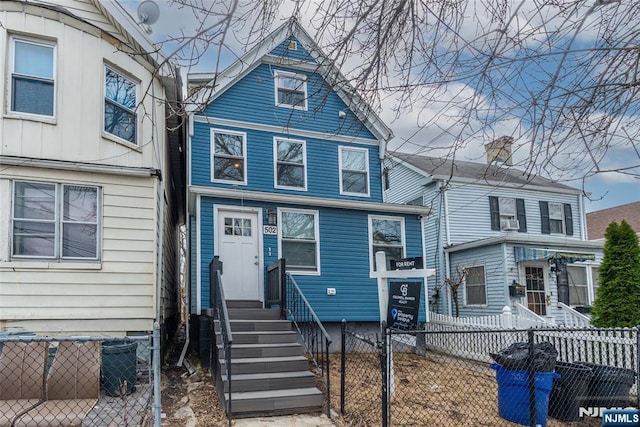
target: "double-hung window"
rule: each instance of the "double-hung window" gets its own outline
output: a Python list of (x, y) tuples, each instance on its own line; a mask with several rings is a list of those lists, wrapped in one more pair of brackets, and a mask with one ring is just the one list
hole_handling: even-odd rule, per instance
[(320, 264), (318, 212), (309, 210), (287, 209), (282, 209), (279, 211), (280, 234), (280, 257), (286, 259), (286, 266), (288, 271), (296, 271), (302, 273), (310, 273), (314, 274), (318, 273)]
[(349, 147), (340, 147), (339, 152), (340, 176), (340, 193), (343, 194), (365, 196), (369, 196), (369, 183), (368, 150), (364, 149)]
[(369, 236), (371, 251), (371, 266), (374, 271), (378, 269), (375, 263), (375, 254), (380, 251), (384, 252), (386, 256), (387, 271), (391, 269), (391, 260), (398, 260), (404, 257), (405, 249), (405, 241), (404, 222), (402, 218), (390, 217), (383, 217), (369, 216)]
[(527, 232), (527, 225), (524, 199), (505, 197), (489, 196), (490, 213), (491, 223), (491, 229), (497, 231), (510, 231)]
[(211, 181), (246, 184), (246, 134), (241, 132), (235, 132), (226, 130), (212, 129), (211, 134), (212, 172)]
[(465, 305), (486, 305), (487, 300), (486, 295), (486, 290), (485, 271), (484, 266), (465, 267), (465, 276), (464, 280), (465, 284)]
[(53, 44), (14, 37), (11, 38), (12, 58), (10, 108), (11, 112), (30, 114), (49, 117), (53, 117), (55, 109), (55, 45)]
[(567, 270), (569, 289), (569, 305), (577, 305), (581, 306), (588, 305), (588, 300), (587, 267), (583, 266), (578, 266), (568, 265)]
[(275, 71), (274, 77), (275, 85), (275, 102), (276, 106), (307, 110), (307, 89), (306, 76), (299, 74), (281, 71)]
[(136, 124), (137, 120), (136, 109), (136, 104), (138, 85), (133, 81), (109, 67), (105, 67), (105, 89), (104, 112), (104, 131), (109, 134), (131, 143), (136, 144)]
[(293, 189), (306, 190), (306, 158), (305, 141), (284, 139), (274, 138), (274, 153), (276, 168), (276, 172), (275, 176), (276, 180), (275, 185), (278, 188), (288, 188)]
[(16, 258), (71, 259), (83, 259), (94, 260), (98, 259), (99, 210), (100, 200), (99, 187), (63, 184), (15, 181), (13, 191), (12, 228), (12, 256)]
[(553, 202), (539, 201), (541, 216), (541, 234), (560, 234), (573, 235), (573, 228), (572, 209), (570, 204)]

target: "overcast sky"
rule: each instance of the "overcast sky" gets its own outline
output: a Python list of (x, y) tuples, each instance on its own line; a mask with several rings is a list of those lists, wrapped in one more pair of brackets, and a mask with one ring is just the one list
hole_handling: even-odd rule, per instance
[[(388, 146), (392, 149), (433, 156), (439, 153), (435, 148), (447, 145), (447, 133), (442, 131), (455, 128), (443, 107), (448, 101), (457, 97), (468, 95), (469, 88), (462, 84), (449, 86), (439, 97), (441, 105), (433, 103), (421, 105), (418, 101), (411, 110), (405, 109), (399, 114), (393, 109), (396, 102), (391, 96), (383, 100), (380, 115), (393, 130), (396, 137)], [(584, 183), (584, 189), (591, 194), (591, 200), (586, 199), (586, 211), (593, 211), (640, 200), (640, 183), (638, 179), (620, 173), (605, 173), (588, 178)], [(151, 38), (157, 42), (165, 41), (167, 36), (192, 35), (196, 24), (193, 10), (179, 7), (169, 1), (156, 0), (161, 10), (159, 19), (152, 27)], [(229, 49), (220, 52), (212, 50), (204, 54), (199, 62), (189, 70), (182, 70), (190, 72), (213, 72), (219, 60), (219, 70), (223, 69), (244, 53), (243, 43), (247, 36), (239, 31), (235, 39), (229, 38), (228, 43)], [(611, 148), (602, 162), (606, 167), (627, 166), (630, 158), (637, 162), (638, 155), (630, 145)], [(483, 162), (485, 158), (482, 141), (467, 144), (456, 153), (456, 159)], [(281, 18), (272, 23), (270, 30), (275, 29), (292, 14), (294, 7), (294, 0), (283, 1), (283, 5), (279, 13)], [(494, 132), (509, 135), (518, 124), (513, 119), (502, 122)], [(121, 4), (135, 17), (137, 8), (140, 2), (135, 0), (120, 0)], [(579, 179), (564, 183), (582, 189), (583, 183)], [(425, 117), (429, 117), (428, 127), (418, 127), (417, 123), (425, 123)], [(166, 53), (175, 48), (175, 44), (163, 46)], [(587, 39), (593, 35), (586, 31), (579, 36)], [(306, 12), (302, 10), (300, 19), (304, 22)], [(306, 29), (314, 36), (313, 29), (310, 24)], [(514, 156), (526, 155), (516, 152)], [(207, 0), (201, 0), (206, 4)]]

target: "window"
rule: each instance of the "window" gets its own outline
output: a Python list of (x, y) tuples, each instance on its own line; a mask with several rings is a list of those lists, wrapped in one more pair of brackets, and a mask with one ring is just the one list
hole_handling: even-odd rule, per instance
[(317, 211), (297, 210), (279, 210), (280, 218), (281, 230), (280, 241), (280, 257), (286, 259), (286, 266), (288, 271), (309, 272), (319, 272), (319, 249), (318, 216)]
[(12, 54), (12, 59), (10, 111), (52, 117), (54, 116), (55, 94), (55, 45), (51, 44), (16, 38), (11, 38)]
[(104, 131), (119, 138), (134, 144), (136, 143), (136, 111), (137, 84), (128, 78), (108, 67), (105, 67), (105, 93), (104, 116)]
[(503, 197), (489, 196), (490, 207), (491, 229), (497, 231), (510, 231), (527, 232), (527, 226), (524, 199)]
[(217, 181), (237, 183), (246, 183), (246, 170), (245, 166), (246, 160), (246, 134), (242, 133), (223, 130), (212, 129), (211, 134), (212, 148), (211, 146), (212, 158), (212, 181)]
[(285, 188), (302, 189), (306, 190), (306, 157), (305, 142), (296, 140), (274, 139), (276, 171), (276, 181), (275, 186)]
[(486, 294), (485, 273), (484, 266), (476, 266), (472, 267), (465, 268), (466, 275), (465, 276), (465, 305), (486, 305), (487, 301)]
[(298, 74), (279, 71), (275, 71), (275, 100), (276, 106), (293, 108), (307, 110), (307, 91), (306, 76)]
[(12, 256), (19, 257), (57, 259), (98, 259), (98, 224), (99, 192), (97, 187), (61, 184), (26, 182), (14, 182), (12, 226)]
[(599, 267), (591, 267), (592, 277), (593, 290), (593, 294), (594, 302), (597, 297), (597, 293), (599, 285), (600, 280), (599, 279)]
[(340, 171), (340, 190), (341, 194), (363, 195), (369, 195), (368, 150), (355, 148), (340, 147), (339, 155)]
[(389, 175), (389, 169), (384, 167), (382, 175), (383, 183), (383, 188), (384, 190), (388, 190), (390, 188)]
[(573, 229), (572, 210), (570, 204), (556, 203), (552, 202), (540, 201), (541, 223), (541, 234), (560, 234), (573, 235)]
[(377, 270), (375, 263), (375, 256), (376, 252), (381, 251), (385, 252), (386, 258), (387, 270), (391, 269), (391, 260), (397, 260), (404, 257), (404, 224), (403, 219), (399, 218), (383, 217), (369, 217), (369, 234), (371, 250), (371, 265), (373, 270)]
[(567, 270), (569, 289), (569, 304), (573, 306), (581, 306), (588, 305), (587, 276), (585, 267), (575, 266), (567, 266)]

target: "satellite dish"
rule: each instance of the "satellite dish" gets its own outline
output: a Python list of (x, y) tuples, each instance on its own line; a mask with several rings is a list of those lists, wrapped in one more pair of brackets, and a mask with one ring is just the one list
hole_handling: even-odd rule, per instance
[(137, 10), (137, 15), (141, 23), (148, 25), (154, 24), (158, 19), (160, 14), (160, 10), (158, 5), (154, 1), (150, 0), (146, 0), (141, 2)]

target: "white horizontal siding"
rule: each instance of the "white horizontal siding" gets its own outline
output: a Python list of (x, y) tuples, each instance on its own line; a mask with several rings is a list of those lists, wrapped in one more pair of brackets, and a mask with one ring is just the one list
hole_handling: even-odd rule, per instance
[[(10, 200), (11, 180), (39, 180), (51, 182), (65, 182), (99, 186), (102, 190), (102, 221), (101, 258), (99, 262), (53, 263), (27, 260), (11, 261), (7, 236), (10, 235), (10, 210), (0, 209), (0, 236), (4, 236), (0, 242), (0, 321), (6, 328), (30, 330), (41, 333), (51, 332), (63, 327), (66, 331), (105, 333), (139, 330), (151, 330), (156, 312), (155, 290), (156, 286), (156, 240), (155, 177), (123, 179), (117, 176), (21, 167), (8, 167), (0, 172), (0, 186), (2, 201)], [(108, 319), (124, 319), (117, 327)]]
[(389, 189), (383, 191), (383, 197), (385, 202), (390, 203), (395, 203), (404, 204), (420, 196), (423, 190), (423, 185), (427, 180), (424, 176), (410, 169), (405, 166), (385, 158), (384, 165), (388, 172), (388, 177)]
[(451, 184), (447, 191), (448, 205), (448, 213), (451, 235), (451, 244), (457, 244), (472, 241), (479, 239), (504, 235), (505, 231), (492, 231), (489, 204), (489, 196), (517, 198), (524, 198), (527, 223), (527, 233), (520, 233), (514, 231), (508, 232), (516, 235), (538, 237), (550, 236), (541, 233), (541, 221), (539, 201), (568, 203), (572, 206), (573, 226), (573, 236), (565, 236), (569, 239), (581, 240), (580, 214), (579, 197), (575, 195), (560, 194), (529, 190), (522, 188), (518, 189), (498, 188), (473, 184)]

